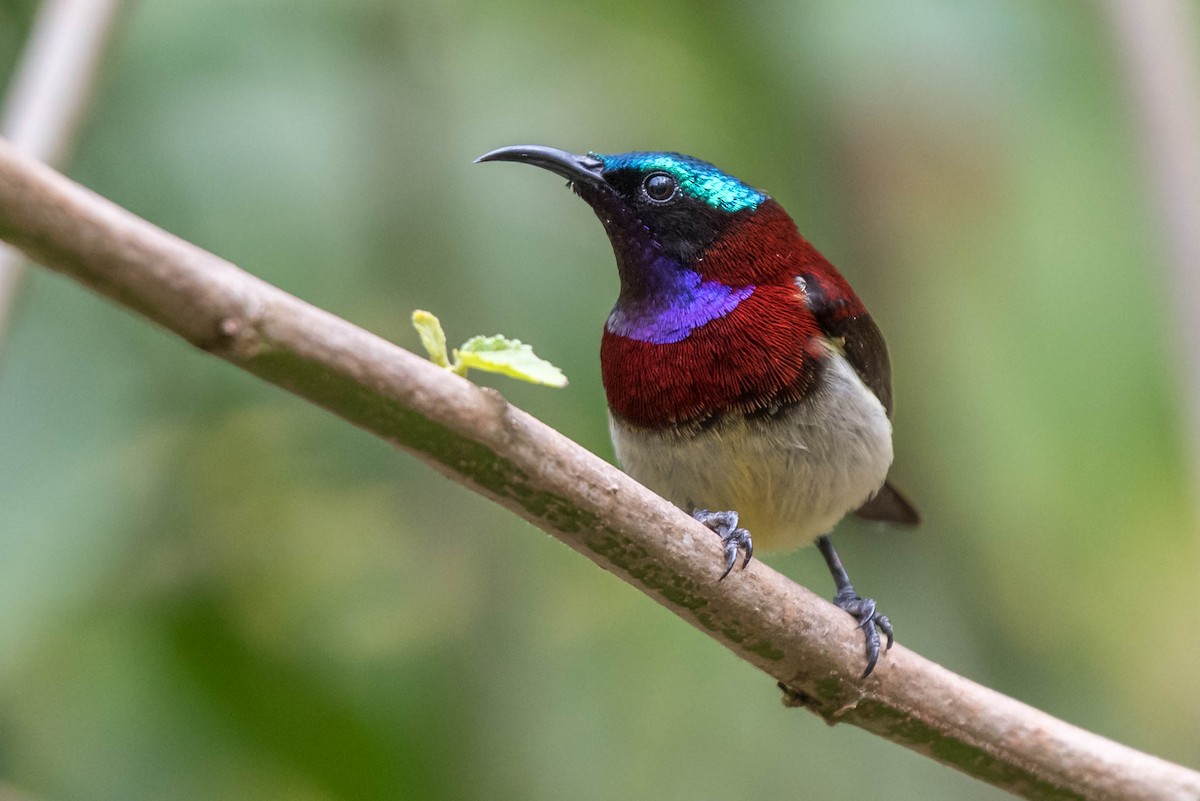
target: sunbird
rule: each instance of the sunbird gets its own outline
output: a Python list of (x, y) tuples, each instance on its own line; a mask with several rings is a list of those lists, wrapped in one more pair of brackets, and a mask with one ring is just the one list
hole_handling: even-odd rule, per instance
[(867, 677), (878, 661), (881, 633), (893, 644), (893, 626), (872, 600), (858, 595), (828, 535), (849, 511), (867, 519), (915, 526), (918, 511), (886, 478), (893, 459), (891, 370), (885, 339), (847, 280), (801, 235), (790, 216), (775, 199), (702, 160), (668, 151), (580, 155), (545, 146), (519, 145), (486, 152), (476, 162), (509, 161), (534, 165), (558, 174), (597, 214), (611, 241), (620, 281), (619, 296), (605, 324), (601, 344), (601, 366), (616, 457), (626, 472), (712, 529), (721, 539), (725, 580), (742, 554), (743, 570), (758, 549), (793, 549), (816, 541), (837, 586), (833, 602), (856, 619), (865, 636)]

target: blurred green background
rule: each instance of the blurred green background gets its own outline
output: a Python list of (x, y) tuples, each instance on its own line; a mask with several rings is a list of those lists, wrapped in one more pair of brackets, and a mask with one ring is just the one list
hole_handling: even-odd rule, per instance
[[(532, 342), (573, 380), (564, 392), (494, 381), (510, 399), (611, 460), (597, 357), (599, 332), (617, 288), (609, 245), (589, 210), (543, 171), (470, 161), (494, 146), (531, 142), (581, 150), (673, 149), (705, 157), (781, 199), (807, 234), (853, 282), (889, 338), (895, 371), (897, 479), (920, 503), (928, 523), (903, 534), (845, 522), (836, 538), (858, 586), (878, 599), (906, 645), (960, 673), (1118, 741), (1200, 768), (1198, 532), (1163, 260), (1112, 33), (1098, 3), (807, 2), (521, 3), (318, 0), (182, 3), (141, 0), (129, 16), (69, 174), (103, 195), (306, 299), (413, 349), (410, 310), (435, 310), (453, 339), (497, 331)], [(0, 779), (44, 801), (95, 799), (671, 798), (1000, 799), (1003, 794), (866, 733), (782, 708), (774, 683), (642, 596), (536, 530), (363, 433), (156, 330), (65, 280), (38, 270), (26, 287), (0, 373)], [(0, 78), (8, 78), (33, 11), (33, 0), (0, 0)], [(764, 559), (824, 595), (833, 587), (812, 549)]]

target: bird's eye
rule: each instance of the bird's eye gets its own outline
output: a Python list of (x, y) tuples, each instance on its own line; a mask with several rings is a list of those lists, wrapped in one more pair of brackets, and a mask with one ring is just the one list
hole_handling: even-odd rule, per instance
[(664, 172), (656, 172), (647, 176), (643, 182), (643, 192), (650, 201), (657, 203), (666, 203), (675, 197), (678, 187), (678, 183), (674, 177)]

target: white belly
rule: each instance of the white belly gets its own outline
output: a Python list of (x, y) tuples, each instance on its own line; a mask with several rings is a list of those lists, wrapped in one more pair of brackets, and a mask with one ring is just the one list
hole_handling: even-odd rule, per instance
[(822, 389), (787, 412), (771, 418), (729, 419), (693, 435), (661, 434), (630, 427), (610, 417), (610, 427), (618, 459), (628, 474), (685, 510), (701, 509), (738, 511), (741, 525), (751, 532), (756, 549), (791, 549), (805, 545), (831, 530), (844, 515), (862, 505), (882, 485), (893, 458), (891, 425), (879, 400), (868, 390), (842, 355), (834, 353), (827, 364)]

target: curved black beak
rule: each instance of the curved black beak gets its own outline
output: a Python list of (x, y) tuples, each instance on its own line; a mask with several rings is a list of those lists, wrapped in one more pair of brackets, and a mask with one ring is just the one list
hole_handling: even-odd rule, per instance
[(477, 158), (474, 163), (494, 161), (507, 161), (525, 163), (551, 171), (573, 182), (589, 184), (598, 184), (603, 182), (603, 162), (590, 156), (575, 154), (555, 148), (535, 145), (518, 145), (496, 149)]

